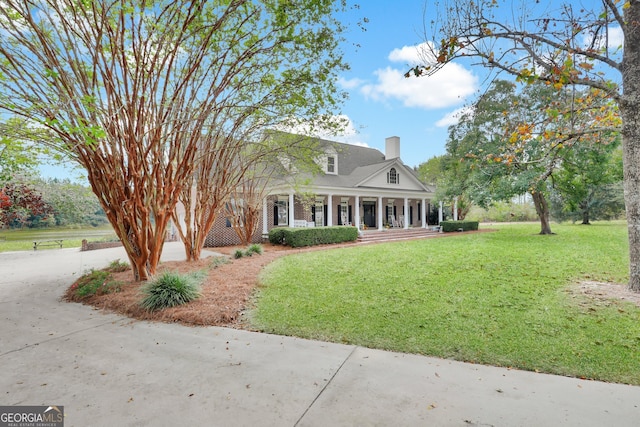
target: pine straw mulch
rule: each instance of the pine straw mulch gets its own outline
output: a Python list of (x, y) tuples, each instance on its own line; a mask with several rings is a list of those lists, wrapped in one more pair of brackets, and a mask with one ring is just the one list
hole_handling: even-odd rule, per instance
[(69, 302), (78, 302), (108, 311), (118, 313), (136, 319), (199, 326), (221, 326), (243, 328), (243, 313), (251, 304), (251, 299), (258, 284), (258, 276), (263, 267), (281, 256), (296, 253), (355, 245), (356, 243), (339, 244), (297, 249), (267, 244), (261, 245), (264, 253), (236, 259), (232, 256), (236, 249), (247, 249), (238, 247), (209, 248), (225, 256), (229, 262), (216, 266), (211, 257), (194, 262), (178, 261), (162, 262), (158, 269), (159, 274), (166, 270), (182, 273), (204, 270), (209, 272), (201, 287), (201, 297), (187, 304), (153, 312), (149, 312), (138, 305), (141, 298), (139, 290), (141, 284), (133, 281), (131, 270), (111, 274), (112, 278), (120, 284), (120, 291), (82, 298), (75, 297), (73, 285), (67, 289), (62, 299)]

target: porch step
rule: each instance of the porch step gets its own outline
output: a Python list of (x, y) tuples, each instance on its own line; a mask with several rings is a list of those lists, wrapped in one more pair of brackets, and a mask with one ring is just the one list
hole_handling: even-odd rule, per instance
[(382, 231), (376, 230), (364, 230), (360, 233), (357, 241), (361, 243), (368, 243), (393, 241), (410, 240), (429, 237), (434, 237), (440, 234), (438, 231), (434, 231), (430, 229), (418, 228), (411, 228), (407, 229), (386, 229)]

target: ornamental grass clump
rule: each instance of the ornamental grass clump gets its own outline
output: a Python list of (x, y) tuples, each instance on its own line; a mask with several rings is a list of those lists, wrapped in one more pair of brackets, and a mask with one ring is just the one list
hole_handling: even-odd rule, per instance
[(184, 304), (197, 299), (200, 295), (200, 286), (205, 276), (203, 272), (199, 272), (188, 274), (181, 274), (173, 272), (164, 272), (162, 275), (142, 287), (141, 291), (143, 298), (140, 304), (143, 308), (149, 311), (155, 311)]
[(246, 252), (246, 254), (250, 256), (252, 254), (257, 254), (259, 255), (263, 253), (263, 249), (261, 245), (256, 243), (249, 246)]

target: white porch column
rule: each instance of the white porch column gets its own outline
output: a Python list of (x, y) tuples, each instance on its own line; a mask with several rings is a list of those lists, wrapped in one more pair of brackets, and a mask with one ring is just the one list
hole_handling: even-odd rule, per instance
[(332, 226), (333, 224), (332, 217), (333, 209), (332, 194), (328, 194), (327, 199), (328, 203), (327, 214), (327, 226)]
[(409, 228), (409, 213), (408, 198), (405, 197), (404, 200), (404, 214), (403, 227), (405, 230)]
[(439, 205), (438, 217), (439, 225), (443, 220), (443, 202), (441, 201), (440, 200)]
[(423, 228), (427, 228), (428, 224), (427, 225), (426, 205), (426, 199), (422, 199), (421, 202), (422, 209), (421, 210), (421, 227)]
[(294, 195), (295, 194), (291, 193), (289, 195), (289, 203), (288, 201), (289, 207), (289, 222), (288, 226), (293, 228), (294, 224), (295, 216)]
[(453, 215), (453, 220), (456, 221), (458, 220), (458, 211), (457, 206), (458, 200), (457, 196), (455, 199), (454, 197)]
[(378, 230), (383, 230), (383, 210), (382, 197), (379, 197), (378, 200)]
[(354, 224), (355, 226), (359, 231), (360, 227), (360, 198), (356, 194), (355, 199), (355, 213)]
[(262, 234), (267, 236), (268, 232), (268, 202), (266, 196), (263, 200), (262, 214), (263, 218), (262, 217), (263, 221)]

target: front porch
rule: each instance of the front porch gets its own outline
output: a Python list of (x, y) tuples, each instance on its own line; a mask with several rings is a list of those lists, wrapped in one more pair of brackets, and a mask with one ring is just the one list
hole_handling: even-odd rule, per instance
[(293, 193), (283, 195), (273, 195), (263, 201), (263, 234), (267, 234), (271, 228), (279, 226), (299, 227), (312, 226), (316, 227), (342, 225), (356, 226), (360, 231), (375, 230), (382, 231), (394, 229), (424, 229), (439, 223), (433, 220), (429, 224), (429, 213), (432, 209), (431, 200), (425, 198), (421, 198), (398, 195), (393, 197), (376, 197), (353, 195), (316, 194), (312, 199), (303, 199)]

